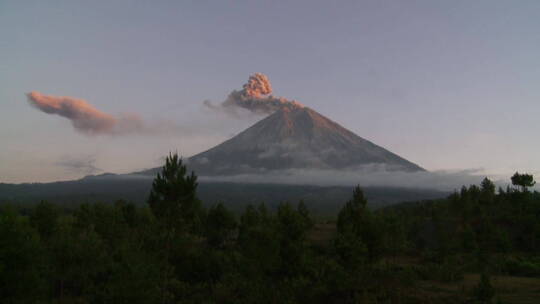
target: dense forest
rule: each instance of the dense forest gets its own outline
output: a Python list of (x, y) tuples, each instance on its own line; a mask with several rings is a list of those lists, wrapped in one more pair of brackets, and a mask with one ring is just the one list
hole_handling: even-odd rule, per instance
[(480, 185), (465, 186), (445, 199), (406, 203), (375, 210), (371, 209), (361, 187), (352, 188), (349, 201), (335, 203), (343, 206), (336, 217), (331, 220), (314, 217), (304, 202), (282, 202), (274, 208), (264, 204), (247, 206), (242, 212), (232, 212), (221, 202), (205, 209), (197, 194), (197, 176), (189, 173), (177, 155), (169, 155), (162, 171), (154, 180), (146, 205), (142, 206), (129, 202), (79, 204), (73, 208), (44, 201), (32, 207), (3, 203), (0, 208), (0, 297), (2, 303), (532, 303), (540, 297), (540, 193), (528, 189), (535, 184), (532, 175), (516, 173), (512, 178), (512, 186), (499, 190), (487, 177)]

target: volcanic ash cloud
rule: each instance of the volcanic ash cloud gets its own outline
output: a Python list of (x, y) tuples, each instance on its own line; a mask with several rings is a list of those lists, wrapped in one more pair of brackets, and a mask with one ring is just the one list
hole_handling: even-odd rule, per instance
[(269, 80), (267, 76), (261, 73), (255, 73), (249, 77), (248, 82), (244, 84), (242, 90), (236, 90), (232, 91), (224, 102), (217, 106), (208, 101), (203, 102), (207, 107), (218, 110), (222, 109), (234, 114), (236, 109), (241, 108), (246, 109), (251, 112), (257, 114), (269, 114), (283, 108), (288, 108), (305, 107), (297, 101), (287, 99), (282, 97), (277, 97), (270, 95), (272, 92), (272, 88)]
[(27, 94), (29, 103), (38, 109), (48, 114), (55, 114), (69, 119), (76, 130), (87, 135), (100, 135), (105, 134), (112, 135), (116, 135), (141, 132), (145, 129), (143, 121), (138, 116), (134, 115), (113, 116), (97, 109), (84, 100), (76, 98), (64, 96), (53, 96), (41, 94), (42, 93), (34, 91)]

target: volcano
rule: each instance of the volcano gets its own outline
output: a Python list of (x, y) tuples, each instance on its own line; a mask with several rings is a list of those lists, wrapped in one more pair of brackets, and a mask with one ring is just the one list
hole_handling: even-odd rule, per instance
[(188, 158), (188, 166), (198, 174), (211, 176), (220, 175), (232, 175), (250, 173), (263, 173), (279, 170), (296, 169), (353, 170), (365, 166), (373, 166), (393, 171), (425, 171), (423, 168), (357, 135), (308, 107), (301, 106), (283, 107), (232, 138), (208, 150)]
[[(208, 150), (186, 159), (188, 169), (194, 171), (200, 177), (211, 177), (207, 179), (201, 179), (201, 196), (205, 202), (225, 201), (234, 206), (251, 203), (302, 200), (316, 204), (325, 210), (334, 206), (336, 201), (344, 201), (349, 197), (351, 184), (345, 186), (338, 183), (329, 186), (304, 180), (302, 185), (297, 184), (289, 185), (284, 181), (272, 179), (272, 176), (296, 176), (294, 170), (306, 170), (305, 173), (335, 176), (335, 172), (353, 171), (365, 176), (381, 170), (392, 171), (426, 171), (417, 165), (357, 135), (315, 111), (299, 104), (286, 103), (282, 107), (234, 137)], [(162, 168), (161, 167), (127, 174), (115, 174), (109, 173), (85, 177), (79, 180), (53, 183), (17, 185), (0, 184), (0, 201), (19, 199), (38, 202), (44, 199), (69, 202), (78, 201), (103, 201), (130, 198), (128, 199), (142, 203), (150, 191), (151, 181)], [(415, 200), (439, 198), (448, 194), (439, 191), (411, 190), (400, 188), (383, 188), (371, 187), (368, 192), (371, 199), (381, 205), (406, 200)], [(263, 184), (259, 176), (268, 177)], [(246, 178), (242, 180), (234, 180), (234, 176)]]

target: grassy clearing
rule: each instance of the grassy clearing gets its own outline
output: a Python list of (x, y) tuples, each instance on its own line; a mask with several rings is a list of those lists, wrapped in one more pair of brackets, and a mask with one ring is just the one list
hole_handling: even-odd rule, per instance
[[(426, 301), (439, 299), (445, 303), (468, 303), (472, 302), (472, 295), (474, 290), (480, 279), (480, 274), (465, 274), (463, 281), (452, 283), (445, 283), (433, 281), (420, 281), (415, 290), (419, 299)], [(491, 276), (491, 282), (496, 291), (495, 299), (499, 299), (501, 303), (524, 304), (538, 304), (540, 301), (540, 278), (519, 277), (511, 276)]]
[[(405, 297), (417, 303), (474, 303), (473, 298), (473, 292), (480, 279), (480, 275), (476, 273), (466, 273), (461, 281), (448, 283), (431, 280), (419, 280), (414, 286), (403, 291)], [(502, 303), (523, 304), (536, 304), (540, 303), (540, 278), (513, 276), (491, 275), (491, 282), (496, 291), (494, 303), (498, 301)], [(335, 222), (328, 221), (316, 223), (308, 235), (308, 239), (315, 244), (321, 246), (326, 246), (330, 244), (336, 233)], [(402, 267), (409, 267), (422, 265), (422, 258), (413, 256), (384, 257), (380, 262), (387, 264), (391, 264)]]

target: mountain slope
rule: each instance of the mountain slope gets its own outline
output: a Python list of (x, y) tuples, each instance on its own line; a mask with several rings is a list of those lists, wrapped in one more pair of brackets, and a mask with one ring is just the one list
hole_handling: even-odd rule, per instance
[(360, 137), (336, 123), (313, 110), (306, 107), (294, 107), (279, 110), (232, 138), (213, 148), (189, 158), (189, 167), (194, 170), (200, 175), (227, 175), (245, 173), (261, 173), (275, 170), (292, 169), (353, 169), (365, 165), (371, 165), (384, 166), (385, 170), (424, 171), (421, 167), (371, 142)]

